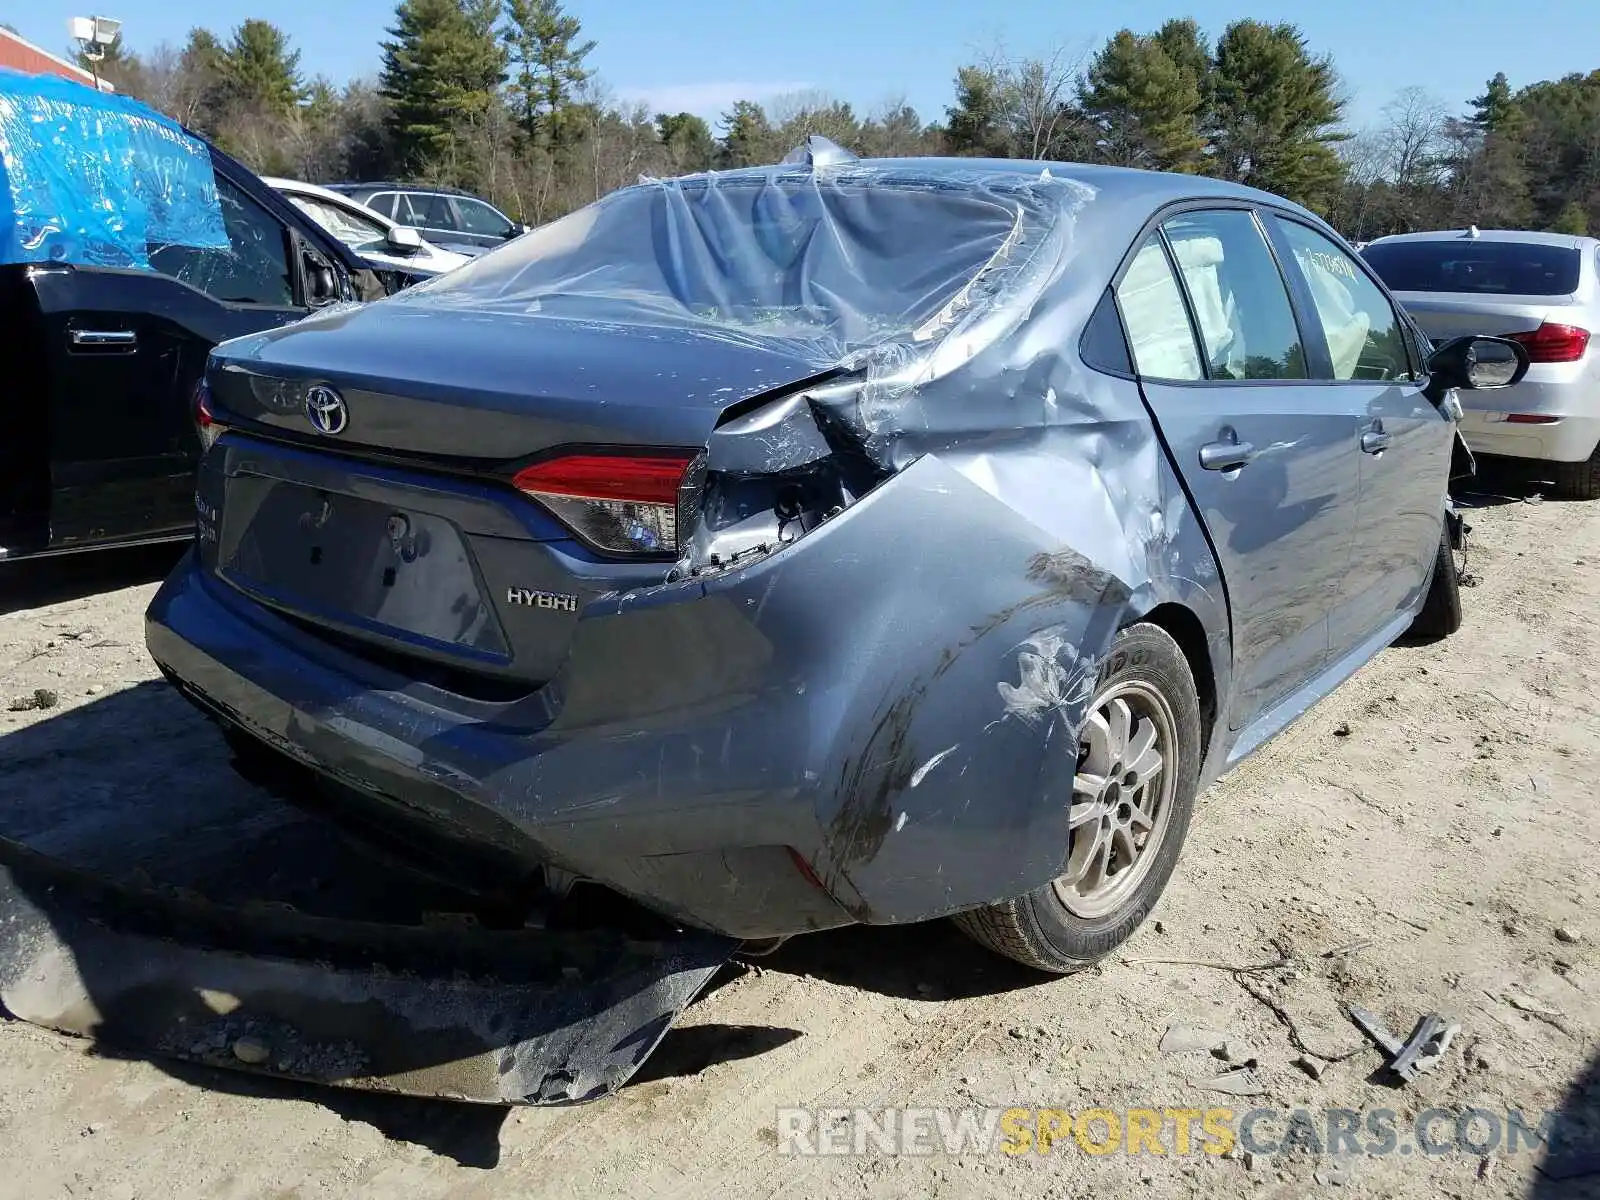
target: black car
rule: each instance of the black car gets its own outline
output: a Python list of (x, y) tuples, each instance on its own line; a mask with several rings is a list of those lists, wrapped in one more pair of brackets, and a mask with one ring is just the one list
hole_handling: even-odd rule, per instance
[[(193, 478), (204, 435), (192, 402), (210, 351), (220, 341), (291, 323), (326, 305), (385, 296), (401, 282), (374, 271), (241, 164), (199, 138), (209, 156), (229, 249), (149, 243), (147, 270), (82, 261), (8, 262), (0, 255), (0, 327), (8, 331), (0, 357), (8, 386), (0, 390), (0, 560), (134, 543), (185, 539), (194, 528)], [(10, 75), (0, 83), (25, 94), (62, 85)]]
[(527, 232), (528, 226), (512, 220), (486, 201), (465, 191), (445, 187), (388, 182), (331, 184), (326, 187), (349, 197), (399, 224), (418, 229), (433, 244), (458, 252), (475, 255)]

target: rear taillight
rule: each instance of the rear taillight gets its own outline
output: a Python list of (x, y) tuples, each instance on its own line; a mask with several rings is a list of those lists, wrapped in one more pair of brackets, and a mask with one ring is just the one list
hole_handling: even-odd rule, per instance
[(668, 554), (677, 552), (680, 502), (691, 485), (695, 456), (679, 452), (641, 453), (579, 453), (551, 459), (524, 468), (513, 477), (514, 487), (540, 502), (588, 544), (606, 552), (632, 554)]
[(1590, 338), (1590, 332), (1580, 327), (1547, 322), (1533, 331), (1507, 335), (1519, 342), (1527, 349), (1530, 361), (1534, 363), (1560, 363), (1577, 361), (1583, 357)]
[(226, 428), (217, 422), (211, 407), (211, 395), (207, 381), (203, 377), (196, 385), (193, 400), (194, 417), (199, 438), (203, 451), (210, 450)]
[(1552, 424), (1558, 422), (1560, 417), (1541, 414), (1525, 414), (1515, 413), (1505, 416), (1506, 423), (1529, 424)]

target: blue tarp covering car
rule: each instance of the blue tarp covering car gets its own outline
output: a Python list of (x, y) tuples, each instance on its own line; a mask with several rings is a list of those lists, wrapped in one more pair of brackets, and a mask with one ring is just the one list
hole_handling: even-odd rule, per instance
[(168, 245), (225, 250), (229, 248), (208, 148), (175, 122), (132, 99), (101, 93), (67, 80), (0, 70), (0, 263), (64, 262), (78, 265), (151, 269), (150, 247)]

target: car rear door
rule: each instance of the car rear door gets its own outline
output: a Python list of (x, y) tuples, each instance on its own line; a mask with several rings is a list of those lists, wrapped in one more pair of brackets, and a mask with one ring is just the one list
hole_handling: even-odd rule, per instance
[(1328, 651), (1328, 617), (1352, 547), (1359, 483), (1355, 411), (1348, 396), (1312, 378), (1299, 325), (1278, 263), (1252, 210), (1242, 207), (1189, 209), (1172, 214), (1143, 241), (1115, 287), (1143, 393), (1221, 564), (1232, 617), (1234, 687), (1227, 719), (1234, 730), (1245, 727), (1325, 667)]
[(482, 201), (470, 198), (458, 197), (454, 202), (462, 227), (473, 240), (487, 248), (501, 244), (515, 236), (517, 231), (511, 221), (490, 205)]
[(295, 244), (289, 225), (219, 169), (215, 182), (231, 248), (224, 250), (168, 245), (150, 247), (151, 271), (50, 267), (35, 274), (51, 380), (51, 487), (50, 544), (54, 548), (167, 535), (193, 524), (192, 481), (198, 448), (190, 400), (211, 348), (222, 340), (293, 321), (306, 313), (293, 257)]
[(428, 240), (445, 247), (466, 246), (481, 249), (483, 239), (476, 238), (464, 231), (451, 199), (447, 194), (416, 192), (402, 196), (402, 204), (408, 203), (414, 225), (421, 230)]
[(1409, 327), (1365, 265), (1312, 225), (1287, 215), (1273, 213), (1267, 220), (1310, 316), (1313, 355), (1325, 359), (1330, 385), (1359, 407), (1360, 492), (1353, 551), (1330, 618), (1330, 648), (1334, 657), (1364, 649), (1365, 643), (1380, 635), (1393, 636), (1428, 583), (1440, 536), (1454, 439), (1454, 423), (1422, 394), (1426, 380)]

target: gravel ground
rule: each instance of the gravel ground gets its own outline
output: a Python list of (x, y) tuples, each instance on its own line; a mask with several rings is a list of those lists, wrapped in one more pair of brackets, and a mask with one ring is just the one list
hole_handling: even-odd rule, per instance
[[(1177, 877), (1155, 916), (1117, 959), (1079, 977), (1044, 981), (988, 956), (946, 925), (843, 931), (796, 940), (754, 967), (729, 967), (619, 1096), (581, 1109), (496, 1110), (326, 1090), (165, 1063), (121, 1060), (23, 1023), (0, 1020), (0, 1195), (136, 1197), (719, 1195), (1054, 1196), (1128, 1195), (1481, 1197), (1586, 1195), (1600, 1175), (1555, 1180), (1535, 1152), (1408, 1154), (1410, 1121), (1428, 1109), (1563, 1110), (1574, 1119), (1600, 1120), (1600, 883), (1593, 863), (1600, 838), (1600, 505), (1488, 501), (1474, 512), (1466, 627), (1444, 644), (1396, 647), (1203, 797)], [(0, 831), (108, 870), (180, 861), (224, 873), (243, 843), (275, 870), (299, 820), (235, 777), (211, 729), (162, 683), (143, 652), (140, 615), (173, 553), (139, 553), (0, 573), (0, 706), (43, 689), (57, 696), (52, 708), (0, 713)], [(1040, 1152), (800, 1157), (780, 1153), (779, 1106), (881, 1110), (887, 1106), (1207, 1109), (1306, 1109), (1320, 1131), (1328, 1108), (1394, 1111), (1400, 1142), (1393, 1154), (1177, 1153), (1088, 1155), (1072, 1137)], [(1438, 1009), (1463, 1027), (1438, 1070), (1401, 1089), (1381, 1080), (1381, 1058), (1343, 1015), (1351, 1002), (1379, 1012), (1403, 1036), (1420, 1014)], [(1225, 1034), (1220, 1052), (1161, 1053), (1159, 1042), (1174, 1024)], [(1217, 1075), (1253, 1059), (1261, 1095), (1244, 1099), (1210, 1090)], [(1284, 1131), (1276, 1117), (1258, 1128), (1264, 1142)]]

